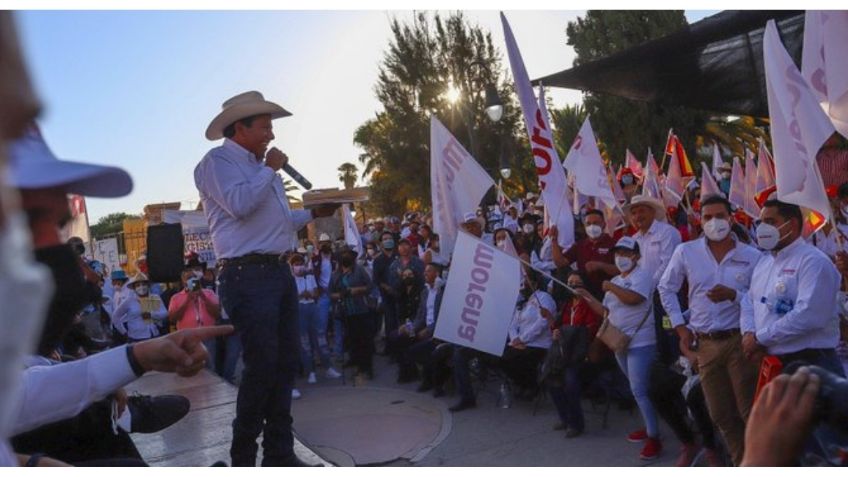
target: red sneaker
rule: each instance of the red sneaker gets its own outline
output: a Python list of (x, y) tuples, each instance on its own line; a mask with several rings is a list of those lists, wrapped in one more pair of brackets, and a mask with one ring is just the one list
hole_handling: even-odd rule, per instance
[(685, 444), (681, 447), (681, 451), (675, 465), (678, 467), (691, 467), (695, 459), (698, 454), (699, 448), (696, 444)]
[(640, 459), (645, 460), (653, 460), (659, 457), (662, 449), (661, 443), (659, 439), (655, 438), (648, 437), (645, 442), (645, 444), (640, 454)]
[(644, 441), (648, 436), (645, 428), (644, 428), (631, 432), (627, 437), (627, 441), (636, 443)]

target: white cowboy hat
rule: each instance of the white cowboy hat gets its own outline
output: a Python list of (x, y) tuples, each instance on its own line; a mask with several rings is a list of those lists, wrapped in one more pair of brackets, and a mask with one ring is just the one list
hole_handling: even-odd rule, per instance
[(662, 203), (658, 200), (652, 197), (645, 195), (635, 195), (628, 204), (623, 207), (623, 210), (629, 217), (631, 208), (638, 205), (643, 205), (651, 207), (655, 210), (655, 220), (662, 221), (666, 221), (666, 211)]
[(222, 110), (210, 123), (206, 131), (205, 135), (208, 140), (217, 140), (223, 138), (223, 132), (226, 127), (241, 119), (256, 115), (265, 114), (270, 114), (272, 119), (277, 119), (291, 115), (291, 113), (275, 103), (265, 100), (262, 94), (256, 91), (249, 91), (235, 96), (225, 101), (222, 105)]
[(319, 237), (319, 242), (330, 242), (331, 240), (330, 236), (326, 233), (322, 233)]
[(125, 285), (125, 287), (132, 288), (132, 286), (136, 284), (137, 283), (144, 282), (148, 282), (150, 281), (148, 277), (144, 273), (140, 272), (139, 272), (133, 276)]
[(61, 160), (56, 157), (45, 142), (37, 125), (31, 124), (21, 137), (9, 144), (9, 183), (17, 189), (40, 189), (62, 187), (66, 192), (85, 196), (110, 198), (126, 196), (133, 190), (133, 181), (127, 172), (117, 167), (91, 164)]

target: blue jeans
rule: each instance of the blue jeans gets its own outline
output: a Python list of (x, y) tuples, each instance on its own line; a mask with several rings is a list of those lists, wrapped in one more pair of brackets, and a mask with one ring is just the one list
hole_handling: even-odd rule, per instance
[(579, 369), (576, 365), (564, 369), (564, 383), (563, 387), (550, 387), (549, 392), (556, 408), (562, 424), (567, 428), (573, 428), (582, 432), (585, 428), (584, 417), (581, 402), (581, 384), (579, 378)]
[(297, 322), (297, 289), (288, 265), (277, 263), (263, 263), (224, 266), (219, 277), (221, 303), (240, 337), (243, 348), (244, 371), (238, 393), (235, 418), (233, 422), (233, 438), (230, 452), (233, 466), (255, 466), (258, 447), (256, 441), (259, 435), (263, 434), (263, 466), (283, 464), (294, 455), (293, 446), (291, 407), (291, 394), (299, 360)]
[(656, 358), (657, 351), (655, 344), (629, 349), (623, 352), (614, 354), (620, 367), (629, 380), (631, 390), (642, 415), (646, 428), (648, 436), (654, 438), (658, 437), (658, 426), (657, 415), (649, 396), (650, 375), (653, 363)]
[[(323, 328), (319, 329), (326, 340), (327, 327), (330, 312), (331, 302), (328, 291), (326, 289), (318, 299), (316, 304), (317, 314), (317, 319), (319, 323), (323, 323)], [(344, 332), (341, 320), (333, 320), (334, 339), (333, 348), (333, 353), (338, 357), (343, 357)]]
[(315, 351), (319, 352), (321, 359), (322, 366), (327, 370), (330, 366), (330, 353), (326, 336), (327, 324), (326, 319), (322, 321), (318, 310), (318, 306), (314, 303), (299, 303), (299, 326), (301, 359), (301, 363), (306, 373), (310, 373), (314, 371), (314, 357)]
[(237, 332), (226, 337), (224, 342), (225, 346), (222, 372), (221, 374), (224, 379), (231, 383), (235, 383), (235, 374), (238, 360), (242, 352), (242, 347), (240, 338)]

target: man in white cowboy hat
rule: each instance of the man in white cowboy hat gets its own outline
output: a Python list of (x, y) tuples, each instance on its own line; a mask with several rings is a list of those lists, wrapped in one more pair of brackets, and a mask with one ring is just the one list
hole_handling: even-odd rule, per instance
[(682, 242), (680, 232), (666, 222), (666, 211), (661, 201), (646, 195), (635, 195), (629, 204), (624, 206), (624, 211), (629, 221), (637, 231), (633, 236), (639, 244), (641, 253), (641, 265), (651, 272), (656, 286), (669, 262), (675, 247)]
[(244, 372), (239, 392), (230, 454), (233, 466), (256, 466), (257, 438), (263, 433), (263, 466), (297, 466), (304, 465), (294, 454), (290, 412), (292, 390), (298, 362), (297, 294), (290, 268), (280, 257), (297, 247), (297, 232), (312, 219), (331, 215), (337, 207), (325, 206), (307, 211), (290, 211), (282, 179), (277, 173), (289, 160), (278, 148), (267, 148), (274, 138), (272, 120), (291, 115), (285, 109), (265, 99), (260, 92), (249, 91), (225, 100), (221, 112), (209, 123), (205, 138), (212, 140), (224, 139), (223, 144), (210, 150), (194, 170), (195, 180), (209, 225), (215, 253), (220, 267), (219, 294), (224, 309), (238, 331), (243, 345)]

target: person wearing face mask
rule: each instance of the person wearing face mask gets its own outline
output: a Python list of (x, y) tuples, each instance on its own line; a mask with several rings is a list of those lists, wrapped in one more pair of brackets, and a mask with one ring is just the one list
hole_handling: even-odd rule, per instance
[[(318, 252), (311, 261), (312, 270), (318, 289), (316, 305), (319, 322), (328, 323), (329, 319), (331, 303), (328, 292), (329, 288), (329, 283), (332, 275), (338, 268), (338, 261), (336, 256), (332, 252), (332, 246), (329, 234), (323, 233), (319, 237), (319, 247)], [(340, 322), (334, 320), (333, 325), (334, 346), (333, 350), (337, 356), (341, 356), (343, 352), (344, 331)]]
[(379, 290), (381, 298), (381, 303), (383, 338), (387, 339), (389, 332), (398, 326), (397, 318), (396, 299), (396, 292), (392, 285), (390, 273), (390, 267), (397, 257), (397, 251), (396, 242), (393, 233), (387, 230), (382, 233), (380, 239), (381, 253), (374, 259), (372, 276), (374, 284)]
[[(547, 387), (560, 419), (554, 430), (565, 430), (566, 438), (575, 438), (584, 432), (585, 425), (581, 401), (581, 387), (580, 374), (582, 363), (567, 364), (555, 384), (549, 383)], [(585, 327), (587, 336), (590, 344), (597, 332), (601, 320), (599, 315), (593, 311), (582, 297), (578, 294), (569, 294), (563, 304), (561, 317), (553, 327), (552, 336), (553, 342), (558, 342), (563, 336), (563, 327)], [(585, 289), (585, 283), (589, 280), (584, 280), (581, 273), (573, 270), (568, 276), (566, 280), (567, 285), (576, 290)]]
[(397, 244), (397, 256), (390, 265), (387, 274), (388, 284), (391, 289), (395, 304), (395, 314), (390, 328), (386, 322), (387, 330), (396, 329), (398, 325), (404, 322), (405, 317), (401, 317), (400, 312), (401, 300), (400, 296), (402, 292), (404, 275), (408, 270), (412, 272), (416, 282), (423, 283), (423, 277), (424, 263), (416, 256), (412, 252), (412, 244), (406, 239), (401, 239)]
[[(658, 289), (662, 302), (679, 337), (679, 349), (699, 371), (704, 395), (712, 418), (722, 433), (735, 465), (741, 464), (744, 447), (745, 423), (750, 412), (757, 379), (757, 369), (745, 357), (742, 351), (742, 336), (740, 332), (740, 303), (751, 282), (753, 271), (762, 253), (754, 248), (740, 243), (730, 231), (733, 220), (730, 202), (722, 196), (710, 196), (701, 205), (701, 215), (704, 233), (703, 238), (681, 244), (676, 248), (659, 284)], [(678, 294), (684, 282), (688, 283), (689, 321), (685, 320)], [(694, 459), (697, 449), (692, 444), (682, 449), (689, 462)]]
[(298, 318), (299, 322), (301, 362), (309, 384), (315, 384), (317, 380), (314, 370), (314, 356), (318, 351), (327, 378), (335, 379), (341, 377), (340, 373), (334, 369), (331, 363), (329, 346), (326, 337), (327, 324), (326, 317), (322, 317), (317, 311), (316, 300), (319, 295), (318, 287), (314, 276), (306, 273), (305, 261), (302, 255), (296, 253), (291, 256), (289, 260), (298, 290), (299, 304)]
[(125, 334), (130, 342), (141, 341), (159, 336), (158, 324), (167, 319), (168, 312), (160, 298), (150, 292), (150, 282), (146, 275), (139, 271), (125, 286), (135, 294), (124, 300), (116, 309), (112, 318), (114, 327), (121, 333)]
[(426, 252), (429, 248), (430, 244), (429, 243), (432, 237), (433, 233), (431, 227), (425, 223), (420, 226), (418, 231), (419, 237), (418, 243), (416, 248), (418, 257), (423, 260)]
[(585, 215), (584, 222), (587, 238), (579, 240), (566, 251), (563, 251), (557, 241), (558, 231), (555, 226), (551, 227), (552, 251), (553, 260), (557, 267), (566, 268), (575, 263), (579, 272), (587, 277), (586, 286), (593, 295), (601, 296), (602, 292), (601, 287), (603, 282), (611, 278), (619, 273), (614, 264), (612, 249), (615, 243), (612, 237), (605, 232), (606, 226), (603, 214), (600, 210), (588, 210)]
[[(835, 259), (838, 252), (848, 250), (848, 205), (844, 205), (848, 200), (848, 182), (839, 187), (831, 186), (826, 188), (826, 192), (830, 202), (835, 222), (834, 224), (829, 220), (817, 231), (810, 237), (810, 241), (818, 248), (832, 259)], [(843, 199), (839, 194), (840, 190), (847, 195)]]
[[(52, 278), (41, 279), (27, 291), (33, 296), (40, 290), (53, 293), (41, 339), (45, 348), (53, 347), (62, 337), (86, 299), (86, 286), (78, 255), (68, 246), (61, 243), (59, 228), (71, 218), (66, 194), (73, 193), (94, 197), (113, 197), (125, 195), (132, 189), (132, 181), (125, 171), (112, 167), (59, 161), (45, 144), (37, 128), (34, 124), (10, 148), (13, 165), (9, 172), (8, 181), (20, 190), (22, 208), (25, 212), (37, 258), (52, 271)], [(208, 356), (200, 340), (230, 332), (232, 328), (222, 327), (201, 334), (185, 332), (166, 338), (116, 348), (77, 361), (55, 364), (42, 360), (25, 369), (21, 381), (22, 399), (15, 403), (11, 432), (4, 426), (2, 435), (28, 433), (29, 444), (46, 444), (30, 433), (47, 424), (61, 425), (61, 421), (78, 417), (96, 403), (149, 370), (177, 371), (187, 376), (197, 373)], [(56, 435), (58, 428), (46, 429), (47, 433), (64, 440), (62, 447), (77, 456), (99, 446), (107, 438), (100, 439), (109, 428), (108, 412), (106, 418), (98, 421), (102, 427), (86, 426), (84, 435), (67, 433), (75, 427), (66, 426)], [(22, 305), (15, 307), (16, 322), (26, 320), (38, 327), (44, 315), (33, 315)], [(30, 344), (30, 338), (20, 333), (23, 328), (6, 326), (4, 330), (15, 339)], [(147, 424), (169, 425), (168, 417), (160, 414)], [(138, 408), (133, 411), (132, 425), (136, 426), (144, 413)], [(143, 408), (153, 411), (163, 411), (162, 407), (144, 397), (149, 402)], [(6, 381), (0, 378), (2, 393), (14, 391)], [(188, 404), (185, 398), (176, 396), (185, 410), (176, 420), (187, 412)], [(134, 398), (130, 397), (118, 406), (132, 407)], [(13, 245), (4, 240), (2, 250), (11, 250)], [(22, 260), (28, 253), (22, 250), (16, 250)], [(44, 452), (46, 447), (36, 447), (37, 451)], [(11, 306), (13, 301), (8, 299), (3, 302)], [(80, 450), (80, 442), (89, 446)], [(12, 360), (12, 356), (4, 355), (4, 359)], [(20, 274), (21, 268), (12, 271)]]
[(618, 241), (613, 249), (615, 264), (621, 273), (609, 281), (605, 281), (602, 286), (605, 295), (602, 303), (597, 301), (587, 290), (577, 290), (594, 312), (601, 315), (631, 339), (626, 350), (615, 353), (615, 357), (620, 367), (629, 380), (632, 393), (641, 412), (645, 428), (630, 433), (627, 437), (628, 441), (645, 443), (640, 455), (642, 460), (652, 460), (658, 457), (662, 449), (660, 440), (657, 413), (650, 399), (649, 390), (651, 369), (657, 357), (657, 337), (652, 327), (648, 321), (652, 313), (654, 285), (651, 272), (643, 267), (639, 243), (633, 237), (623, 237)]
[(351, 251), (346, 251), (340, 256), (339, 269), (332, 275), (329, 291), (331, 298), (338, 308), (339, 312), (337, 318), (343, 322), (350, 354), (351, 364), (357, 367), (359, 380), (373, 379), (373, 367), (374, 339), (373, 322), (370, 309), (366, 300), (372, 288), (372, 282), (366, 271), (355, 262), (355, 253)]
[(732, 167), (727, 163), (723, 162), (718, 168), (720, 175), (718, 179), (718, 185), (720, 189), (725, 195), (725, 196), (729, 196), (729, 194), (731, 183), (731, 179)]
[(785, 365), (797, 359), (826, 369), (841, 376), (845, 375), (835, 350), (839, 340), (839, 307), (837, 296), (840, 286), (840, 275), (832, 261), (822, 252), (804, 240), (802, 236), (803, 216), (799, 206), (769, 199), (763, 206), (756, 232), (758, 246), (766, 251), (756, 265), (748, 292), (743, 296), (741, 304), (742, 351), (753, 363), (759, 363), (765, 354), (776, 356)]
[[(173, 324), (177, 330), (214, 326), (220, 317), (220, 304), (218, 296), (211, 290), (203, 288), (199, 278), (193, 270), (189, 269), (181, 273), (182, 286), (180, 291), (172, 296), (168, 308), (168, 321)], [(216, 356), (216, 342), (214, 339), (203, 343), (212, 357)], [(215, 364), (213, 359), (207, 363), (210, 370), (214, 370)]]

